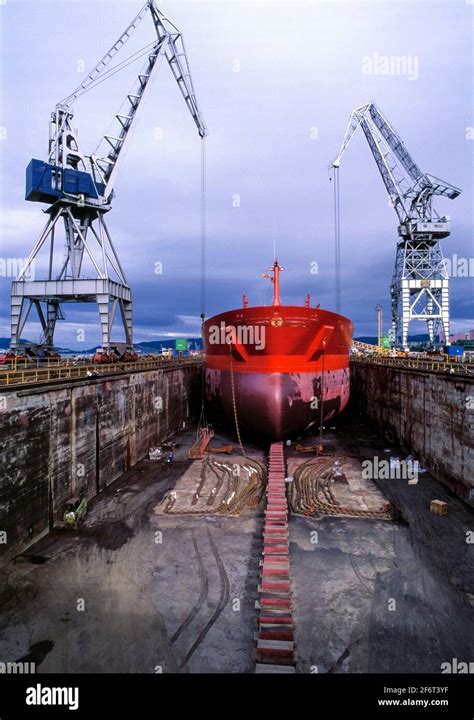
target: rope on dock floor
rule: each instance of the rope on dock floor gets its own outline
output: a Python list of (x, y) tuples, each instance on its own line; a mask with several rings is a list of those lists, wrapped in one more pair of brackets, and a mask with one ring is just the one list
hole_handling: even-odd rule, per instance
[[(391, 505), (387, 503), (376, 510), (365, 510), (345, 507), (339, 503), (332, 492), (331, 485), (334, 478), (334, 469), (335, 457), (328, 458), (312, 458), (299, 466), (294, 472), (290, 495), (290, 504), (293, 512), (307, 516), (332, 515), (351, 517), (362, 517), (378, 519), (392, 519), (393, 514)], [(336, 459), (342, 464), (348, 458), (341, 456)]]
[[(177, 497), (176, 491), (169, 492), (164, 510), (166, 514), (199, 515), (217, 514), (222, 515), (228, 514), (236, 515), (247, 510), (256, 510), (263, 498), (266, 480), (266, 469), (259, 461), (249, 458), (241, 458), (239, 463), (215, 459), (207, 452), (202, 462), (199, 481), (191, 501), (191, 505), (195, 506), (203, 496), (205, 487), (210, 477), (215, 476), (214, 484), (210, 491), (206, 492), (207, 497), (205, 506), (198, 509), (175, 509)], [(215, 503), (225, 484), (225, 491), (219, 503)], [(241, 468), (236, 475), (235, 470), (237, 465)]]

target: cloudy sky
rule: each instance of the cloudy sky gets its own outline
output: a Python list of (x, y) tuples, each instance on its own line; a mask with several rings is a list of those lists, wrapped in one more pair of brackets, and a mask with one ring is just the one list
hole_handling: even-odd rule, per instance
[[(253, 305), (270, 302), (271, 288), (260, 276), (272, 260), (274, 241), (279, 259), (288, 270), (281, 282), (284, 303), (300, 303), (308, 291), (323, 307), (334, 309), (334, 246), (333, 197), (327, 167), (338, 150), (352, 109), (373, 99), (397, 129), (420, 168), (463, 188), (459, 199), (438, 201), (438, 210), (451, 216), (453, 235), (442, 243), (446, 257), (461, 260), (474, 256), (472, 237), (472, 198), (474, 127), (472, 83), (472, 23), (474, 3), (461, 0), (340, 2), (218, 1), (213, 2), (166, 0), (159, 6), (183, 32), (197, 96), (210, 133), (207, 139), (207, 316), (240, 305), (243, 290)], [(136, 342), (172, 334), (199, 335), (200, 291), (200, 138), (166, 63), (160, 66), (116, 181), (114, 206), (106, 219), (133, 292)], [(44, 224), (43, 204), (24, 201), (24, 172), (31, 158), (46, 159), (49, 114), (57, 102), (69, 94), (112, 44), (143, 4), (140, 0), (8, 0), (0, 5), (2, 77), (0, 225), (0, 336), (9, 336), (9, 292), (14, 261), (28, 256)], [(342, 312), (354, 320), (357, 334), (376, 334), (375, 304), (382, 303), (387, 326), (390, 312), (389, 289), (395, 256), (397, 221), (363, 134), (359, 129), (344, 158), (341, 171)], [(91, 153), (106, 130), (141, 65), (132, 65), (77, 101), (74, 120), (84, 152)], [(56, 343), (77, 348), (90, 347), (100, 341), (95, 306), (68, 306), (57, 328)], [(453, 331), (474, 328), (472, 261), (470, 278), (454, 277), (451, 284)], [(122, 53), (124, 58), (153, 39), (152, 21), (147, 17)], [(406, 72), (384, 75), (382, 61), (396, 56), (404, 58)], [(39, 324), (30, 322), (23, 336), (38, 340)], [(40, 279), (44, 261), (38, 260), (35, 279)], [(319, 274), (310, 273), (313, 262), (318, 263)], [(155, 274), (156, 263), (162, 263), (163, 274)]]

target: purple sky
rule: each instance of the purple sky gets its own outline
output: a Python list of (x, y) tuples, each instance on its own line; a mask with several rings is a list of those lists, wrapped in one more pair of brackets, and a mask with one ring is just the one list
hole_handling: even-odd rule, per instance
[[(272, 261), (274, 236), (279, 259), (289, 270), (282, 278), (282, 301), (300, 304), (308, 290), (323, 307), (334, 309), (333, 202), (327, 167), (339, 148), (352, 109), (373, 99), (396, 127), (420, 168), (463, 188), (456, 201), (438, 200), (437, 210), (452, 216), (452, 236), (442, 244), (446, 257), (473, 258), (472, 197), (474, 126), (472, 83), (472, 23), (474, 4), (462, 0), (342, 2), (182, 2), (170, 0), (159, 6), (183, 32), (198, 99), (210, 133), (207, 142), (207, 316), (240, 305), (243, 290), (253, 305), (270, 302), (271, 286), (259, 277)], [(116, 182), (114, 208), (106, 218), (134, 295), (135, 340), (155, 339), (168, 334), (199, 335), (200, 139), (166, 63), (159, 70)], [(24, 172), (31, 157), (46, 159), (49, 114), (57, 102), (72, 91), (140, 9), (141, 1), (10, 0), (0, 7), (2, 31), (2, 125), (5, 129), (0, 147), (2, 164), (0, 250), (0, 335), (9, 337), (9, 259), (27, 257), (45, 222), (40, 203), (24, 202)], [(376, 334), (375, 304), (382, 303), (388, 328), (389, 290), (395, 256), (397, 220), (363, 134), (359, 129), (341, 166), (342, 312), (354, 320), (356, 334)], [(111, 121), (140, 65), (128, 68), (77, 101), (74, 120), (85, 153), (92, 152)], [(56, 344), (85, 349), (100, 341), (95, 306), (66, 306), (66, 320), (57, 325)], [(451, 279), (452, 332), (474, 326), (473, 292), (473, 276)], [(407, 57), (407, 74), (366, 74), (367, 64), (391, 56)], [(123, 53), (125, 57), (154, 38), (151, 20), (147, 18)], [(23, 336), (38, 340), (39, 324), (29, 323)], [(153, 273), (156, 262), (163, 263), (163, 275)], [(310, 274), (312, 262), (318, 262), (319, 274)], [(84, 342), (77, 342), (77, 330), (84, 331)], [(36, 279), (41, 279), (41, 263), (37, 264)], [(411, 331), (425, 332), (421, 324)]]

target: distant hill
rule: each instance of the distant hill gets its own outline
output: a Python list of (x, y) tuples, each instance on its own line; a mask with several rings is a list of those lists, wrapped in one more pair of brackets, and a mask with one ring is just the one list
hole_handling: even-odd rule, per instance
[[(143, 354), (152, 353), (161, 353), (162, 349), (175, 348), (175, 338), (169, 338), (169, 339), (150, 341), (146, 341), (138, 343), (134, 343), (134, 347), (137, 351), (141, 351)], [(188, 350), (201, 350), (203, 347), (202, 338), (188, 338)], [(73, 352), (77, 353), (80, 352), (86, 354), (94, 354), (100, 346), (98, 345), (83, 351), (76, 350), (74, 351), (69, 350), (66, 352)]]
[[(8, 349), (10, 345), (10, 338), (2, 337), (0, 337), (0, 349)], [(19, 343), (23, 345), (28, 343), (32, 341), (26, 340), (21, 340)]]
[[(74, 354), (83, 353), (85, 354), (91, 352), (88, 350), (83, 351), (81, 350), (73, 350), (66, 348), (57, 346), (53, 349), (61, 354), (66, 353), (70, 353)], [(10, 345), (10, 338), (0, 337), (0, 352), (2, 352), (9, 349)], [(26, 345), (32, 343), (33, 341), (26, 339), (20, 340), (20, 345)]]
[[(138, 343), (134, 343), (134, 348), (144, 353), (160, 353), (165, 348), (175, 348), (175, 338), (170, 338), (162, 340), (146, 341)], [(72, 349), (60, 347), (55, 347), (56, 351), (62, 354), (94, 354), (100, 345), (87, 349)], [(193, 350), (202, 350), (203, 347), (202, 338), (198, 337), (196, 338), (188, 338), (188, 349)], [(10, 343), (10, 338), (0, 337), (0, 351), (8, 350)], [(22, 346), (32, 341), (26, 340), (21, 340)]]
[[(140, 349), (144, 352), (153, 352), (160, 351), (165, 348), (175, 348), (175, 338), (170, 339), (153, 341), (146, 341), (134, 344), (135, 348)], [(196, 338), (188, 338), (188, 349), (193, 350), (203, 350), (203, 344), (201, 336)]]

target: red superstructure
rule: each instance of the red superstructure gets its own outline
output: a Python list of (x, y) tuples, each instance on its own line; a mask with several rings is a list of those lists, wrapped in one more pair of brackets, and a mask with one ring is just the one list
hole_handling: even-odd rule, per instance
[(245, 295), (242, 308), (222, 313), (207, 320), (203, 325), (206, 360), (206, 398), (211, 414), (234, 421), (234, 401), (240, 426), (260, 435), (276, 440), (301, 434), (312, 425), (336, 415), (346, 406), (349, 396), (349, 351), (352, 340), (353, 325), (350, 320), (338, 314), (310, 306), (309, 295), (303, 307), (282, 305), (280, 299), (280, 273), (283, 269), (275, 259), (271, 276), (264, 274), (274, 285), (273, 306), (249, 307)]

